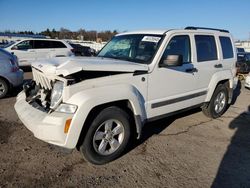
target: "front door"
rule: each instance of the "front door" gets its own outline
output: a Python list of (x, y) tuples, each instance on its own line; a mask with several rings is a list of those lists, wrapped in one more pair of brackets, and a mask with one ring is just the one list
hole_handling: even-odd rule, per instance
[(191, 44), (189, 35), (176, 35), (172, 36), (164, 52), (162, 59), (168, 55), (182, 55), (183, 59), (183, 65), (175, 67), (160, 67), (157, 65), (154, 70), (148, 77), (148, 101), (146, 105), (147, 107), (147, 117), (149, 118), (161, 115), (180, 110), (182, 109), (196, 104), (196, 98), (205, 94), (198, 90), (196, 86), (197, 78), (197, 71), (198, 71), (192, 62), (191, 51)]
[(21, 66), (28, 66), (33, 62), (36, 60), (36, 53), (34, 49), (33, 42), (33, 40), (26, 40), (19, 43), (11, 48), (11, 52), (13, 52), (18, 58), (20, 67)]

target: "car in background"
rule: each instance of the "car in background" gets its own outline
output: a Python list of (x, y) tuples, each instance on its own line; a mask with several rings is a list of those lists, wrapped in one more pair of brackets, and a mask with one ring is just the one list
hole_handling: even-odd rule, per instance
[(250, 89), (250, 73), (249, 73), (246, 78), (245, 81), (245, 87), (249, 89)]
[(242, 74), (246, 74), (250, 72), (250, 53), (238, 53), (237, 56), (237, 61), (236, 65), (237, 69), (237, 72)]
[(76, 56), (94, 56), (96, 55), (96, 51), (93, 49), (87, 46), (83, 46), (79, 44), (72, 43), (68, 43), (73, 47), (73, 51)]
[(26, 39), (17, 42), (13, 44), (6, 46), (7, 47), (3, 48), (11, 53), (13, 53), (18, 57), (20, 66), (30, 66), (32, 62), (39, 60), (43, 60), (47, 58), (54, 57), (65, 57), (69, 56), (74, 55), (72, 51), (73, 49), (68, 43), (62, 40), (46, 39)]
[(245, 53), (245, 49), (240, 47), (237, 47), (236, 49), (237, 53)]
[(18, 61), (18, 60), (16, 56), (2, 49), (0, 49), (0, 92), (0, 98), (2, 98), (6, 96), (12, 87), (17, 87), (23, 84), (23, 72), (20, 68), (19, 70)]

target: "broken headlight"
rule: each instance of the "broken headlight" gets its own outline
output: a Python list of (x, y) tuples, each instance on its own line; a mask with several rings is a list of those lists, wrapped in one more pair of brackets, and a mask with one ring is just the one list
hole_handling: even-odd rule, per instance
[(64, 83), (65, 82), (60, 81), (56, 81), (54, 84), (51, 95), (51, 102), (50, 107), (51, 109), (55, 109), (59, 104), (61, 102), (62, 98)]

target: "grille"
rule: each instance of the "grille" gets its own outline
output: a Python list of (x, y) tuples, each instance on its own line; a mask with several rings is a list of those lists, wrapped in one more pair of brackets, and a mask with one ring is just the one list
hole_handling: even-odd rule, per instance
[(51, 90), (52, 88), (52, 86), (53, 80), (46, 77), (43, 73), (39, 71), (34, 68), (32, 68), (33, 78), (33, 79), (36, 83), (36, 84), (41, 86), (43, 89), (47, 90)]

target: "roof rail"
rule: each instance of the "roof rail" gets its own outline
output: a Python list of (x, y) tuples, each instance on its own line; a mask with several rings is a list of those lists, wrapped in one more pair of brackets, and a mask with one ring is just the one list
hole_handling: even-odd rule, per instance
[(218, 31), (228, 33), (230, 32), (228, 30), (220, 29), (213, 28), (199, 27), (189, 26), (184, 29), (186, 30), (195, 30), (200, 29), (211, 30)]

